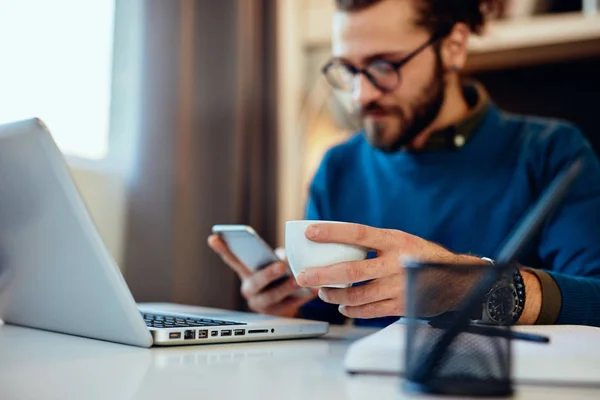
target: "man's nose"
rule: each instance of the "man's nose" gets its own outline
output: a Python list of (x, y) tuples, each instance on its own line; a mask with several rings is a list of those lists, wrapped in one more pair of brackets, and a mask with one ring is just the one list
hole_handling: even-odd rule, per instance
[(352, 99), (358, 106), (362, 107), (373, 102), (377, 100), (381, 97), (383, 93), (377, 88), (373, 84), (365, 75), (360, 73), (355, 76), (352, 94)]

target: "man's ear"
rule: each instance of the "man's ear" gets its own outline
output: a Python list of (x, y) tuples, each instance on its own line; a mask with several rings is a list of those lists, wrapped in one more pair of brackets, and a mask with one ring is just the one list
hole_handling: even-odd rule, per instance
[(456, 70), (457, 72), (463, 69), (467, 61), (468, 49), (468, 40), (470, 33), (470, 31), (467, 25), (463, 23), (457, 23), (446, 38), (442, 42), (440, 50), (443, 64), (445, 70)]

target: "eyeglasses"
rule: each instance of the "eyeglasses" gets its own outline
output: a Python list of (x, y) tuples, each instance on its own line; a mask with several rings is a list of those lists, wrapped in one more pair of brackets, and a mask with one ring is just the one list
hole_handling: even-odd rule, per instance
[(401, 83), (401, 77), (400, 68), (402, 67), (426, 48), (447, 35), (447, 30), (443, 30), (433, 35), (427, 42), (420, 46), (401, 61), (396, 62), (392, 62), (384, 60), (376, 60), (372, 62), (365, 68), (358, 68), (339, 60), (333, 60), (329, 62), (323, 67), (322, 72), (325, 76), (328, 82), (336, 89), (349, 92), (353, 90), (356, 82), (356, 78), (358, 74), (364, 74), (375, 87), (383, 92), (390, 92), (396, 89)]

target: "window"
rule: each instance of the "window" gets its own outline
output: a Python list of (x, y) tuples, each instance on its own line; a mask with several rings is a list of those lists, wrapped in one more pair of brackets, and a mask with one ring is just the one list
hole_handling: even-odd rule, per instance
[(38, 117), (45, 121), (62, 151), (67, 154), (90, 159), (102, 159), (107, 155), (110, 117), (112, 61), (115, 0), (0, 0), (0, 124), (33, 117)]

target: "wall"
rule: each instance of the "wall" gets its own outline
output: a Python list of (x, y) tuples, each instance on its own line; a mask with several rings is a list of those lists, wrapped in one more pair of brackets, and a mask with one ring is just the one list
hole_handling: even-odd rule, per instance
[(73, 177), (105, 243), (108, 249), (119, 266), (123, 269), (124, 237), (124, 233), (126, 218), (126, 187), (123, 178), (114, 172), (102, 172), (89, 167), (73, 166), (71, 169)]
[(518, 113), (563, 119), (575, 124), (588, 139), (598, 154), (600, 154), (600, 122), (598, 118), (598, 97), (600, 93), (600, 56), (567, 62), (555, 63), (518, 68), (477, 73), (474, 77), (483, 83), (497, 105), (507, 111)]

